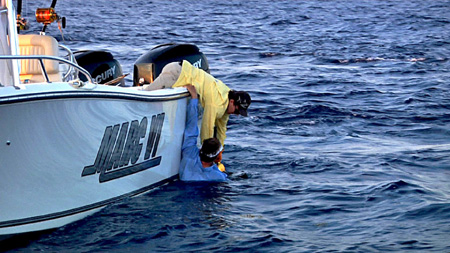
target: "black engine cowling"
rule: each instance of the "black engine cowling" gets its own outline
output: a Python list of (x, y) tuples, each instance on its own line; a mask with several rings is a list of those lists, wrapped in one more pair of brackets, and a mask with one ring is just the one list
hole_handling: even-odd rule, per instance
[[(79, 51), (74, 53), (76, 60), (78, 64), (89, 72), (94, 80), (95, 81), (100, 84), (103, 84), (113, 80), (123, 75), (122, 69), (120, 63), (114, 59), (112, 54), (108, 52), (102, 51), (92, 51)], [(79, 78), (83, 81), (87, 81), (85, 76), (80, 73)], [(124, 86), (124, 81), (122, 78), (119, 82), (121, 86)], [(116, 86), (119, 83), (115, 83)]]
[(169, 63), (185, 60), (189, 61), (193, 65), (206, 71), (209, 73), (209, 66), (205, 55), (201, 52), (197, 46), (189, 44), (162, 44), (150, 50), (150, 51), (138, 58), (134, 65), (133, 82), (133, 86), (138, 86), (151, 83), (156, 79), (161, 72), (164, 66)]

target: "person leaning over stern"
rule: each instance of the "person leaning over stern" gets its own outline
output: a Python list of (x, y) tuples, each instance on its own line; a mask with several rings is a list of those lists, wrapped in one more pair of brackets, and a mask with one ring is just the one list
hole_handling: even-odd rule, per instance
[[(222, 82), (203, 70), (195, 67), (187, 61), (183, 60), (182, 63), (178, 62), (173, 62), (166, 65), (163, 69), (160, 75), (156, 78), (154, 82), (148, 85), (144, 85), (144, 90), (153, 90), (174, 87), (182, 87), (191, 84), (195, 87), (199, 96), (199, 100), (204, 110), (202, 120), (200, 137), (202, 142), (206, 139), (213, 137), (217, 137), (223, 147), (226, 136), (227, 126), (230, 114), (235, 114), (244, 116), (248, 116), (247, 110), (251, 102), (251, 97), (246, 91), (238, 91), (232, 90)], [(221, 152), (218, 159), (220, 170), (225, 171), (224, 167), (221, 163)]]
[(180, 180), (185, 181), (209, 181), (222, 182), (227, 180), (227, 175), (219, 170), (218, 166), (214, 162), (217, 158), (222, 150), (222, 146), (217, 138), (211, 138), (204, 140), (201, 149), (197, 149), (197, 138), (199, 134), (199, 131), (197, 123), (198, 115), (198, 98), (196, 90), (194, 86), (190, 85), (186, 87), (191, 95), (191, 99), (189, 102), (187, 109), (187, 119), (182, 147), (182, 157), (179, 172)]

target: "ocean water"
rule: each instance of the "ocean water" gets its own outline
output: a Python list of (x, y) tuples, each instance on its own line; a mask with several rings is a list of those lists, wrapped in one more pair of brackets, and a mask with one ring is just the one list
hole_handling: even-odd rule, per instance
[[(271, 1), (267, 0), (229, 1), (160, 0), (100, 1), (59, 0), (55, 10), (68, 19), (63, 39), (54, 23), (47, 30), (74, 50), (101, 49), (110, 51), (121, 64), (125, 73), (132, 72), (134, 60), (156, 45), (171, 42), (196, 44), (207, 56), (212, 74), (234, 89), (249, 91), (253, 99), (248, 118), (231, 116), (224, 154), (224, 163), (230, 174), (230, 182), (218, 184), (196, 184), (174, 181), (142, 196), (122, 201), (80, 221), (50, 232), (39, 234), (14, 247), (11, 252), (45, 251), (50, 252), (329, 252), (450, 252), (450, 0), (404, 0), (392, 1), (347, 0)], [(24, 6), (24, 13), (32, 22), (34, 7), (49, 6), (51, 1), (28, 1)], [(39, 30), (38, 24), (32, 24), (32, 30)]]

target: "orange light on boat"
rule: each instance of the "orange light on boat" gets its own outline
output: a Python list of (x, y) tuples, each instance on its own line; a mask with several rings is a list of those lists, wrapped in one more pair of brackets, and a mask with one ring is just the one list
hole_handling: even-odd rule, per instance
[(49, 24), (57, 20), (58, 18), (58, 16), (53, 8), (38, 8), (36, 11), (36, 18), (37, 22), (45, 24)]

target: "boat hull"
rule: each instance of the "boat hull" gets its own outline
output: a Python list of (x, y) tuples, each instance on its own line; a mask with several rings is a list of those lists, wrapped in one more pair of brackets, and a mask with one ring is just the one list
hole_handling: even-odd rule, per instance
[(122, 94), (118, 92), (77, 92), (58, 91), (44, 92), (23, 96), (11, 96), (7, 99), (0, 100), (0, 177), (3, 181), (0, 185), (0, 235), (22, 233), (56, 228), (85, 217), (120, 199), (140, 194), (177, 177), (178, 173), (186, 111), (186, 96), (164, 96), (159, 98), (131, 93)]

